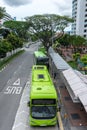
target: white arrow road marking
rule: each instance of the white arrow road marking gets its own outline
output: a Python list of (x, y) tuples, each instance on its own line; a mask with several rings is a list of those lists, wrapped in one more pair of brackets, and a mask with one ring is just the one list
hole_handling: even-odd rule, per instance
[(20, 85), (20, 78), (19, 78), (12, 84), (15, 85)]

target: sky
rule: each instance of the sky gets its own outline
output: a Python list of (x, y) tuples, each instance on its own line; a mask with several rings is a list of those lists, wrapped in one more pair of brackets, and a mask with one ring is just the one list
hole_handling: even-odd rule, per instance
[(12, 17), (12, 18), (16, 17), (17, 20), (24, 20), (24, 18), (28, 16), (32, 16), (38, 14), (52, 14), (65, 15), (72, 16), (72, 0), (0, 0), (0, 5), (1, 7), (5, 7), (7, 13), (9, 13)]

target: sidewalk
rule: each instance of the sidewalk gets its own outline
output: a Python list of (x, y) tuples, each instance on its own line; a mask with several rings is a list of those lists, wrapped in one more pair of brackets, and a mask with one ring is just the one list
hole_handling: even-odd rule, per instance
[[(73, 103), (69, 94), (65, 86), (60, 86), (59, 89), (61, 94), (62, 106), (61, 115), (63, 120), (61, 121), (63, 121), (64, 129), (67, 130), (87, 130), (87, 114), (84, 109), (84, 107), (83, 109), (80, 103)], [(64, 119), (64, 114), (67, 113), (67, 117), (65, 118)]]
[[(66, 88), (61, 79), (62, 78), (58, 78), (58, 76), (56, 80), (54, 80), (54, 83), (59, 94), (60, 95), (58, 95), (61, 100), (60, 104), (61, 106), (61, 116), (64, 128), (64, 130), (87, 130), (87, 114), (83, 107), (82, 107), (80, 103), (73, 103), (73, 102)], [(67, 115), (65, 118), (64, 115), (67, 114)]]

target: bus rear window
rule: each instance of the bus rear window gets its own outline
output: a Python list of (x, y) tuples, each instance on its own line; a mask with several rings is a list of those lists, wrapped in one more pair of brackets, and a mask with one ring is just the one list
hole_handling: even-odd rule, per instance
[(34, 69), (41, 70), (45, 68), (41, 66), (36, 66), (38, 67), (34, 67)]
[(56, 104), (56, 100), (54, 99), (33, 99), (32, 102), (33, 105), (51, 105)]
[(48, 57), (44, 57), (42, 58), (37, 58), (37, 61), (40, 62), (48, 62), (49, 58)]

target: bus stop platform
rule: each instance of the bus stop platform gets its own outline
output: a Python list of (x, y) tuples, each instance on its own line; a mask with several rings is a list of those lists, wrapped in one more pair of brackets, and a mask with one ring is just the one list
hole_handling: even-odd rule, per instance
[(61, 113), (62, 118), (64, 123), (62, 124), (64, 124), (64, 128), (66, 128), (63, 130), (69, 130), (70, 127), (70, 130), (87, 130), (87, 114), (84, 108), (81, 104), (82, 103), (73, 103), (73, 102), (65, 86), (63, 85), (64, 86), (59, 86), (58, 89), (59, 89), (58, 91), (60, 90), (61, 97), (62, 105), (65, 110), (65, 111), (67, 114), (66, 118), (65, 116), (64, 118), (64, 113)]

